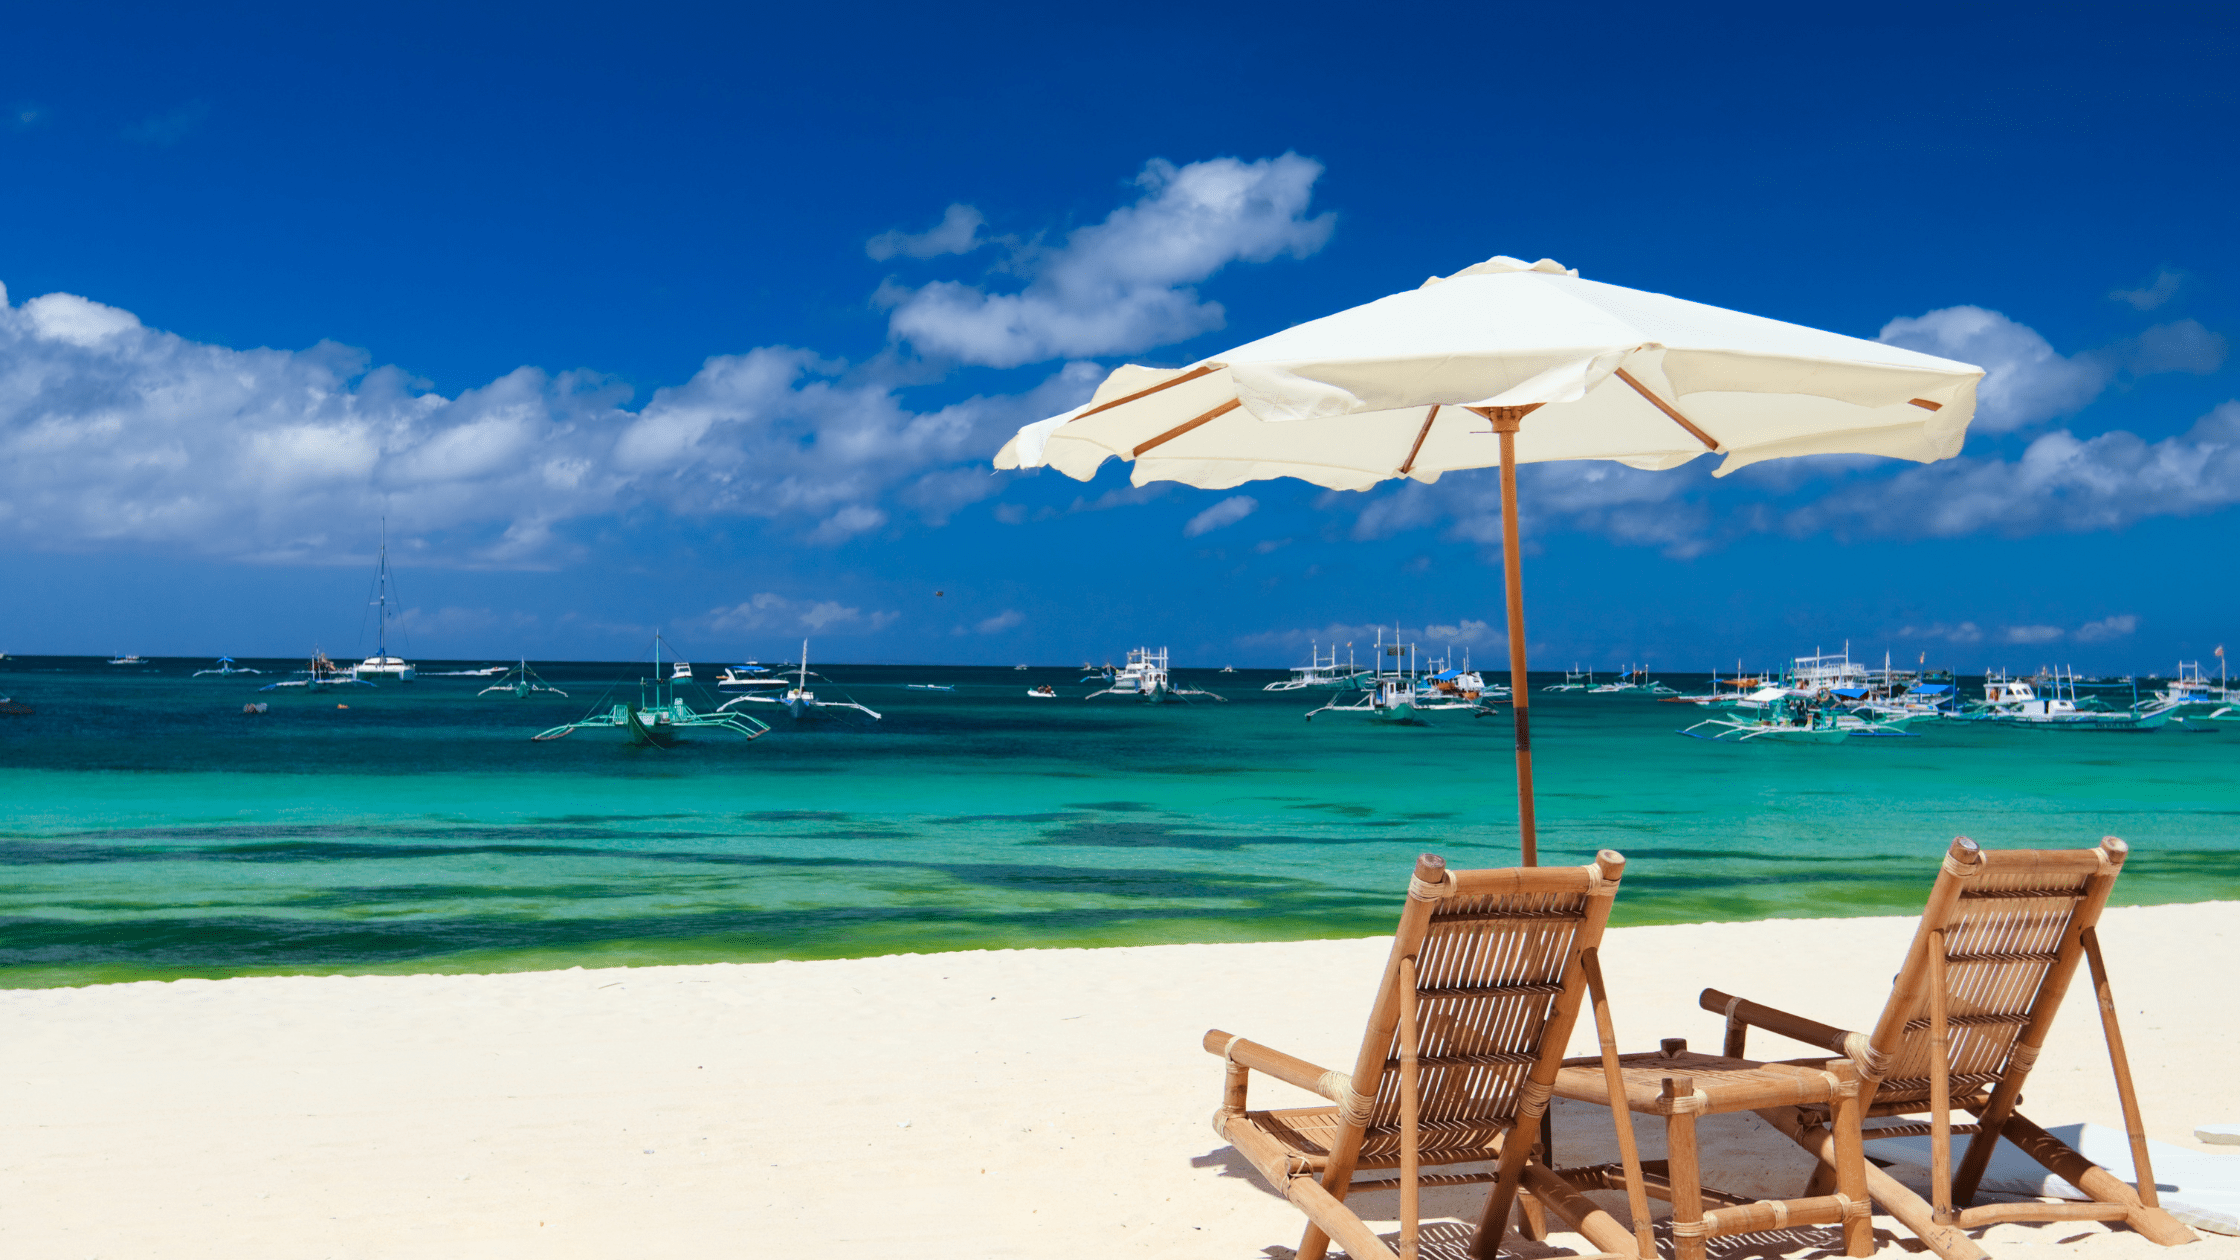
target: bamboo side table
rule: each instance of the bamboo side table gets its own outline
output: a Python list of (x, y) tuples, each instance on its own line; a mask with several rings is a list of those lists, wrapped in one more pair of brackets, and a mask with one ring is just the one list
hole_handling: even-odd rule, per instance
[[(1835, 1059), (1820, 1068), (1706, 1055), (1687, 1051), (1684, 1039), (1666, 1039), (1660, 1052), (1619, 1056), (1626, 1107), (1631, 1112), (1665, 1117), (1668, 1153), (1661, 1178), (1652, 1163), (1643, 1163), (1645, 1190), (1671, 1202), (1675, 1260), (1705, 1260), (1707, 1238), (1814, 1224), (1842, 1224), (1847, 1257), (1869, 1257), (1874, 1247), (1861, 1134), (1861, 1112), (1858, 1074), (1849, 1059)], [(1701, 1186), (1695, 1127), (1697, 1116), (1800, 1107), (1827, 1108), (1837, 1160), (1832, 1170), (1837, 1194), (1784, 1200), (1751, 1200)], [(1599, 1056), (1566, 1060), (1553, 1086), (1556, 1096), (1607, 1107), (1611, 1101)], [(1623, 1169), (1614, 1164), (1591, 1169), (1565, 1170), (1560, 1174), (1579, 1183), (1625, 1190)], [(1785, 1132), (1799, 1125), (1794, 1114), (1768, 1120)], [(1706, 1198), (1718, 1206), (1706, 1212)]]

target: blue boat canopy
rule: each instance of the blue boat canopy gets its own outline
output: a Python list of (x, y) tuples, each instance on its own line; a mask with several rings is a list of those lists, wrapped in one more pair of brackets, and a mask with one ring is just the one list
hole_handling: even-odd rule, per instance
[(1939, 694), (1951, 691), (1952, 687), (1946, 684), (1919, 685), (1911, 689), (1915, 692), (1925, 694)]
[(1829, 693), (1848, 698), (1859, 698), (1864, 697), (1866, 693), (1863, 688), (1831, 688)]
[(1460, 677), (1461, 670), (1451, 668), (1440, 673), (1430, 676), (1432, 681), (1452, 680)]

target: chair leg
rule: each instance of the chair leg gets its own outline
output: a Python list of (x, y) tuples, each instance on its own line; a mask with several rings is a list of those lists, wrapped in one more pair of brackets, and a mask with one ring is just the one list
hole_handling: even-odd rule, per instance
[[(1911, 1190), (1862, 1158), (1859, 1164), (1870, 1200), (1884, 1208), (1943, 1260), (1989, 1260), (1987, 1253), (1961, 1229), (1933, 1221), (1929, 1204)], [(1820, 1125), (1804, 1123), (1794, 1107), (1760, 1109), (1758, 1114), (1824, 1163), (1839, 1167), (1840, 1159), (1833, 1135)]]
[(2141, 1234), (2160, 1245), (2173, 1246), (2198, 1241), (2198, 1235), (2162, 1208), (2145, 1204), (2131, 1185), (2096, 1164), (2017, 1112), (2009, 1116), (2004, 1129), (2004, 1138), (2042, 1165), (2098, 1201), (2127, 1208), (2126, 1222)]
[[(1671, 1190), (1671, 1228), (1676, 1260), (1706, 1260), (1706, 1239), (1702, 1217), (1701, 1188), (1694, 1115), (1686, 1113), (1667, 1116), (1667, 1173)], [(1667, 1090), (1677, 1093), (1692, 1093), (1692, 1078), (1681, 1077), (1667, 1080)]]
[(1830, 1131), (1836, 1160), (1833, 1167), (1836, 1192), (1846, 1201), (1842, 1225), (1847, 1256), (1858, 1260), (1875, 1254), (1871, 1213), (1871, 1199), (1867, 1186), (1863, 1148), (1861, 1083), (1857, 1065), (1846, 1059), (1831, 1065), (1840, 1081), (1830, 1108)]

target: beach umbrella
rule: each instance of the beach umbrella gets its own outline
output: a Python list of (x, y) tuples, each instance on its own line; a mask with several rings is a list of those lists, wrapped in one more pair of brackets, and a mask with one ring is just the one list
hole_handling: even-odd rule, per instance
[(1671, 469), (1708, 453), (1724, 457), (1714, 476), (1764, 460), (1813, 454), (1866, 454), (1929, 462), (1957, 454), (1973, 411), (1981, 368), (1892, 346), (1587, 279), (1554, 262), (1497, 257), (1449, 276), (1293, 327), (1178, 369), (1122, 365), (1107, 376), (1086, 405), (1022, 428), (994, 458), (997, 469), (1048, 466), (1085, 481), (1110, 457), (1133, 461), (1133, 484), (1170, 481), (1223, 490), (1254, 480), (1290, 476), (1332, 489), (1362, 490), (1396, 477), (1434, 483), (1446, 471), (1499, 465), (1521, 846), (1525, 863), (1536, 861), (1524, 623), (1515, 490), (1517, 463), (1603, 458), (1641, 469)]

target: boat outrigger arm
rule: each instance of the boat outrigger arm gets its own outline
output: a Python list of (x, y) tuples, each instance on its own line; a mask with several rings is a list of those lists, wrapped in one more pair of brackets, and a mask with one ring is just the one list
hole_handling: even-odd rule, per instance
[[(509, 693), (520, 698), (525, 698), (533, 693), (543, 693), (566, 697), (568, 693), (547, 683), (528, 666), (524, 657), (515, 669), (505, 671), (501, 681), (476, 692), (477, 696), (486, 695), (496, 692)], [(483, 671), (465, 671), (481, 675)]]
[(676, 739), (679, 731), (711, 728), (728, 730), (753, 740), (770, 731), (770, 726), (743, 714), (698, 711), (677, 694), (677, 679), (661, 674), (661, 637), (656, 633), (653, 652), (653, 677), (639, 680), (640, 700), (614, 703), (602, 710), (596, 707), (584, 719), (548, 729), (532, 737), (536, 742), (560, 739), (580, 729), (622, 729), (637, 743), (667, 749)]
[(810, 671), (807, 665), (808, 641), (804, 640), (801, 659), (793, 683), (778, 694), (750, 693), (735, 697), (718, 707), (717, 713), (728, 711), (735, 705), (749, 703), (778, 705), (786, 708), (794, 718), (799, 719), (824, 709), (853, 709), (875, 720), (884, 719), (879, 712), (850, 699), (839, 700), (821, 699), (807, 685), (811, 677), (830, 682), (825, 676)]
[(672, 732), (682, 729), (721, 728), (740, 734), (751, 740), (769, 732), (770, 726), (744, 714), (722, 713), (698, 713), (679, 700), (665, 706), (645, 706), (629, 702), (615, 704), (605, 712), (596, 712), (579, 721), (551, 728), (532, 737), (535, 741), (548, 741), (564, 737), (579, 729), (626, 729), (636, 742), (665, 748), (674, 738)]

